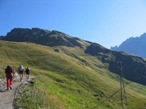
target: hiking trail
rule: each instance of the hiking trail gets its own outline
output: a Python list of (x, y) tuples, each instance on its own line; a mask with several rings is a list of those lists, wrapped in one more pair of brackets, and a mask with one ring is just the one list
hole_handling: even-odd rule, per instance
[(27, 81), (29, 81), (33, 78), (35, 77), (31, 76), (30, 76), (29, 80), (28, 78), (27, 80), (25, 76), (21, 82), (20, 83), (20, 79), (18, 75), (17, 77), (14, 78), (13, 83), (13, 89), (11, 90), (7, 90), (6, 83), (6, 78), (4, 78), (0, 79), (0, 109), (14, 109), (14, 104), (15, 96), (17, 92), (17, 88), (19, 88), (19, 86), (24, 84), (25, 85)]

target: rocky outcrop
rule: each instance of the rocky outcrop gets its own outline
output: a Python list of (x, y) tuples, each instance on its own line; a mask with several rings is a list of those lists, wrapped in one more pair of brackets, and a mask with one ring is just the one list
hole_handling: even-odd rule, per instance
[(58, 31), (52, 30), (54, 31), (45, 30), (37, 28), (27, 29), (29, 28), (14, 28), (13, 30), (6, 35), (3, 39), (4, 40), (10, 41), (25, 42), (31, 42), (44, 45), (51, 46), (58, 46), (60, 45), (73, 47), (74, 46), (81, 46), (81, 44), (77, 41), (80, 39), (74, 38), (63, 33)]

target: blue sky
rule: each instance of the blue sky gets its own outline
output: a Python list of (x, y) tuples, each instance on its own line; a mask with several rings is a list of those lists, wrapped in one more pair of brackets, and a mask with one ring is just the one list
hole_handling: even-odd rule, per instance
[(108, 48), (112, 46), (118, 45), (125, 40), (130, 37), (134, 37), (139, 36), (145, 32), (146, 32), (146, 0), (0, 0), (0, 35), (4, 35), (12, 29), (16, 27), (26, 28), (30, 28), (35, 27), (51, 30), (57, 30), (65, 33), (69, 35), (93, 42), (98, 43)]

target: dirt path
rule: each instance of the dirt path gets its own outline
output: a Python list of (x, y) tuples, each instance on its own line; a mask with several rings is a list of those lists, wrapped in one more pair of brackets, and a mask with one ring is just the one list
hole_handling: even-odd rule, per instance
[(13, 104), (15, 93), (16, 90), (19, 85), (27, 81), (27, 79), (25, 78), (21, 81), (23, 82), (19, 82), (19, 77), (17, 76), (14, 80), (13, 89), (11, 90), (7, 90), (6, 85), (6, 79), (0, 79), (0, 109), (14, 109)]

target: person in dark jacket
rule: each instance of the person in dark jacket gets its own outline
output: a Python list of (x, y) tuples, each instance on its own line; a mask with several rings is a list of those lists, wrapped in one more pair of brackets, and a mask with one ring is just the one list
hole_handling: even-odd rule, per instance
[(5, 70), (6, 78), (7, 86), (7, 90), (11, 90), (10, 89), (12, 90), (13, 80), (14, 74), (15, 72), (12, 66), (8, 65)]
[(27, 67), (25, 70), (26, 75), (26, 79), (29, 79), (30, 70), (31, 69)]

